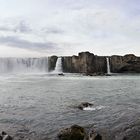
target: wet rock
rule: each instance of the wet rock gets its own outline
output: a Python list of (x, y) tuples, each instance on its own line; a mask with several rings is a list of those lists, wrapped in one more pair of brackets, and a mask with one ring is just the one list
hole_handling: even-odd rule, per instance
[(89, 76), (105, 76), (106, 74), (102, 72), (98, 72), (94, 73), (88, 73), (82, 75)]
[(128, 140), (127, 137), (124, 137), (123, 140)]
[(59, 132), (58, 136), (59, 140), (102, 140), (102, 136), (94, 130), (92, 131), (88, 134), (83, 127), (76, 125), (74, 125), (69, 128), (64, 129)]
[(92, 107), (94, 105), (92, 103), (85, 102), (81, 103), (78, 107), (78, 109), (82, 110), (87, 107)]
[(104, 76), (111, 76), (111, 74), (107, 74)]
[(87, 140), (102, 140), (102, 136), (93, 130), (89, 133)]
[(99, 134), (97, 134), (94, 139), (95, 140), (102, 140), (102, 136)]
[(3, 130), (2, 135), (2, 140), (13, 140), (13, 138), (5, 132)]
[(84, 140), (86, 133), (85, 134), (85, 129), (83, 127), (76, 125), (74, 125), (69, 128), (64, 129), (59, 132), (58, 136), (59, 140)]
[(64, 76), (64, 74), (62, 73), (57, 74), (60, 76)]

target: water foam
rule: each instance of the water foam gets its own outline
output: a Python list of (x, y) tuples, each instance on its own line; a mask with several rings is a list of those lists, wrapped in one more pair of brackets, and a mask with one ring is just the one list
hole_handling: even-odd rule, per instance
[(60, 74), (58, 73), (63, 73), (62, 68), (62, 57), (58, 57), (57, 62), (56, 60), (56, 65), (54, 70), (53, 73)]
[(44, 57), (40, 58), (0, 58), (0, 73), (25, 73), (40, 72), (48, 72), (48, 59), (47, 57)]
[(82, 109), (85, 111), (91, 111), (100, 110), (106, 107), (104, 106), (99, 105), (101, 106), (91, 107), (86, 107)]

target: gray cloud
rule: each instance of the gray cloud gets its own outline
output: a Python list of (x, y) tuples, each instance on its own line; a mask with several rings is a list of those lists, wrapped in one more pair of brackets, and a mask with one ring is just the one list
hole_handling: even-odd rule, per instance
[[(81, 0), (77, 1), (73, 0), (42, 0), (41, 2), (38, 0), (34, 4), (34, 0), (21, 0), (19, 3), (19, 0), (7, 0), (8, 2), (3, 1), (0, 6), (0, 44), (3, 44), (14, 47), (40, 51), (48, 50), (49, 54), (54, 51), (59, 54), (66, 53), (72, 54), (81, 51), (85, 50), (94, 51), (96, 54), (105, 55), (113, 54), (115, 52), (122, 54), (126, 53), (130, 53), (130, 50), (140, 55), (140, 48), (139, 50), (140, 43), (139, 39), (140, 35), (140, 6), (139, 8), (140, 0), (99, 0), (101, 1), (93, 0)], [(1, 6), (3, 5), (8, 5), (5, 7)], [(44, 42), (42, 41), (47, 40)], [(13, 5), (13, 7), (10, 6)]]
[(12, 33), (14, 34), (18, 33), (21, 34), (36, 35), (40, 34), (40, 33), (44, 35), (47, 34), (45, 35), (59, 34), (63, 34), (64, 32), (65, 31), (53, 25), (51, 26), (39, 26), (35, 25), (37, 26), (33, 25), (31, 27), (30, 23), (27, 22), (25, 18), (24, 20), (22, 19), (23, 20), (16, 18), (12, 18), (14, 19), (8, 20), (6, 17), (6, 19), (0, 22), (0, 31), (3, 32), (7, 33), (8, 36), (8, 33)]
[(14, 31), (14, 30), (4, 26), (0, 26), (0, 31)]
[(59, 29), (55, 28), (51, 27), (53, 28), (44, 28), (41, 30), (47, 34), (63, 34), (65, 32)]
[(0, 26), (0, 31), (8, 32), (12, 32), (17, 33), (15, 32), (24, 33), (28, 33), (32, 32), (32, 30), (29, 24), (28, 24), (23, 20), (18, 20), (18, 21), (13, 23), (13, 21), (3, 21)]
[(31, 42), (27, 40), (21, 39), (17, 37), (9, 36), (5, 37), (0, 37), (0, 44), (2, 44), (12, 47), (14, 47), (27, 49), (38, 50), (40, 51), (43, 50), (41, 51), (46, 50), (52, 50), (56, 49), (56, 44), (49, 42), (42, 42), (44, 43), (40, 42)]
[(15, 28), (15, 32), (16, 31), (23, 33), (27, 33), (32, 31), (32, 30), (28, 24), (23, 20), (22, 21), (21, 20)]

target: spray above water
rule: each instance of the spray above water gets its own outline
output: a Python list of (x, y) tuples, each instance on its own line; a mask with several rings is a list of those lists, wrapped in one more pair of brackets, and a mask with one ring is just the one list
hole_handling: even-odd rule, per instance
[(35, 73), (46, 72), (44, 73), (48, 72), (48, 59), (47, 57), (43, 57), (41, 58), (0, 58), (0, 73)]
[(62, 74), (63, 73), (62, 68), (62, 57), (58, 57), (56, 63), (55, 69), (54, 69), (53, 73), (60, 74)]
[(99, 105), (101, 106), (91, 107), (86, 107), (82, 109), (85, 111), (91, 111), (100, 110), (106, 107), (104, 106)]

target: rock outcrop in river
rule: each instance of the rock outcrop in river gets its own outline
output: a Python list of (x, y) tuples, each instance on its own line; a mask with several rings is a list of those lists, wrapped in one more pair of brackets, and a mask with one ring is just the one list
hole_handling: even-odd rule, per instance
[(83, 110), (84, 110), (84, 108), (92, 107), (94, 105), (92, 103), (84, 102), (81, 103), (81, 104), (77, 106), (78, 109)]
[(5, 132), (3, 131), (1, 135), (0, 136), (0, 140), (13, 140), (13, 138)]
[(92, 131), (88, 134), (84, 128), (80, 126), (76, 125), (74, 125), (69, 128), (63, 129), (59, 132), (58, 136), (59, 140), (102, 140), (102, 136), (93, 130), (94, 131)]

